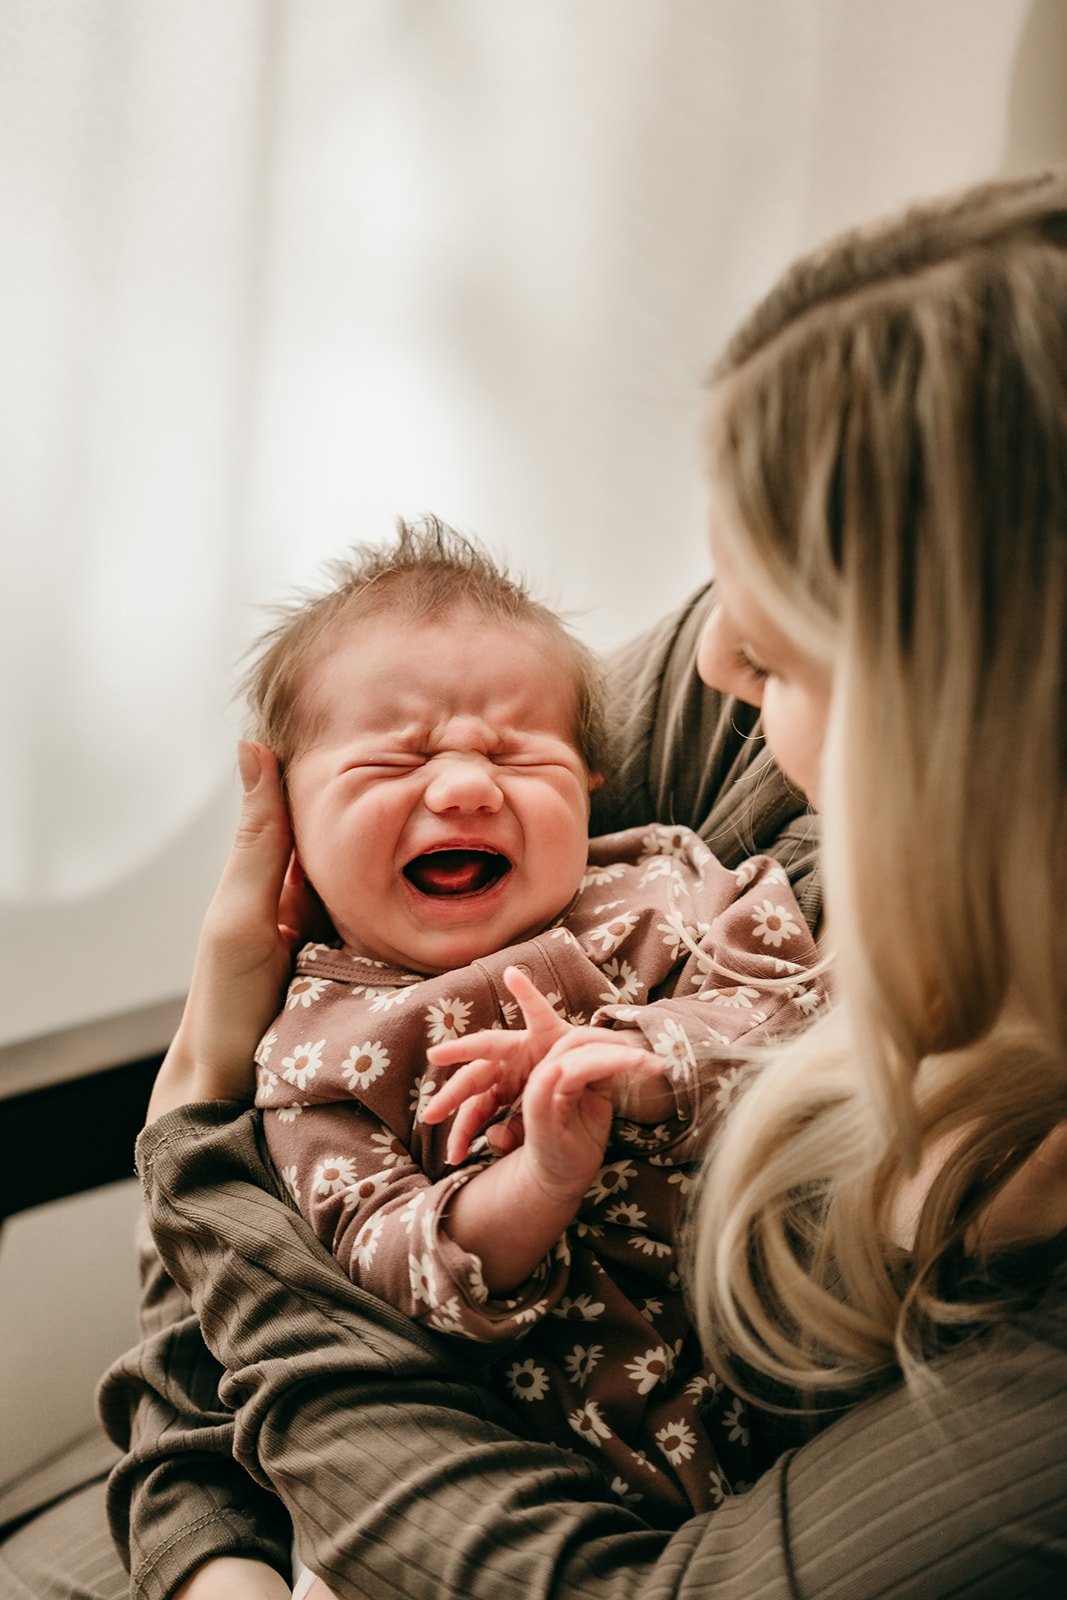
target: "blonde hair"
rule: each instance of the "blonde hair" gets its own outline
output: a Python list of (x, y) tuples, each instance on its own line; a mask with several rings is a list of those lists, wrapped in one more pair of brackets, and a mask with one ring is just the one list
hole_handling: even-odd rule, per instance
[[(836, 1004), (810, 1032), (777, 1050), (758, 1073), (712, 1151), (693, 1221), (693, 1286), (703, 1338), (720, 1365), (796, 1387), (841, 1390), (923, 1372), (929, 1355), (953, 1338), (1011, 1314), (1018, 1294), (974, 1260), (975, 1222), (1067, 1109), (1067, 179), (1048, 176), (982, 187), (851, 233), (793, 267), (732, 339), (713, 375), (708, 445), (721, 536), (762, 603), (795, 639), (833, 659), (834, 687), (822, 774), (827, 905), (836, 958)], [(893, 1216), (920, 1156), (936, 1142), (945, 1156), (921, 1206), (910, 1255), (892, 1245)]]
[(251, 664), (239, 686), (250, 711), (249, 737), (260, 740), (275, 752), (284, 774), (290, 763), (316, 736), (315, 708), (305, 691), (309, 672), (347, 630), (370, 617), (388, 614), (419, 622), (470, 609), (488, 619), (538, 631), (573, 681), (575, 700), (575, 744), (590, 773), (603, 773), (606, 758), (605, 689), (600, 661), (565, 625), (556, 613), (532, 598), (524, 583), (496, 564), (481, 547), (432, 515), (410, 523), (399, 518), (392, 543), (354, 546), (349, 556), (328, 564), (329, 587), (318, 593), (304, 593), (277, 609), (280, 619), (250, 647)]

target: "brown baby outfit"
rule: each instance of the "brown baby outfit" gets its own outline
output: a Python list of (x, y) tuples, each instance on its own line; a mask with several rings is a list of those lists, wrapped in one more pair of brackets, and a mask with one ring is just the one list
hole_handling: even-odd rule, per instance
[[(257, 1048), (259, 1104), (272, 1157), (295, 1201), (353, 1280), (435, 1329), (503, 1349), (494, 1369), (530, 1435), (585, 1448), (605, 1461), (615, 1491), (653, 1521), (670, 1522), (709, 1506), (750, 1478), (746, 1408), (705, 1367), (684, 1305), (677, 1265), (677, 1231), (694, 1164), (742, 1074), (735, 1046), (787, 1031), (823, 1002), (823, 990), (809, 974), (815, 947), (784, 870), (768, 857), (754, 857), (733, 871), (720, 864), (700, 838), (685, 828), (655, 825), (594, 839), (582, 885), (561, 919), (537, 936), (438, 977), (413, 974), (340, 948), (311, 943), (300, 954), (284, 1008)], [(492, 1159), (483, 1140), (458, 1169), (445, 1163), (446, 1127), (425, 1125), (420, 1110), (451, 1069), (430, 1067), (425, 1052), (434, 1043), (487, 1028), (522, 1026), (521, 1012), (502, 982), (505, 968), (522, 965), (545, 995), (571, 1021), (640, 1031), (648, 1048), (665, 1058), (675, 1099), (674, 1116), (654, 1127), (616, 1117), (602, 1166), (574, 1222), (528, 1281), (505, 1299), (488, 1296), (478, 1258), (448, 1238), (447, 1219), (451, 1195)]]

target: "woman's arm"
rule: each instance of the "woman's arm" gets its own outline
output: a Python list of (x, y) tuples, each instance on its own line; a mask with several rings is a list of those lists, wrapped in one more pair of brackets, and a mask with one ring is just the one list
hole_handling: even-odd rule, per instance
[(154, 1229), (175, 1276), (188, 1282), (209, 1342), (230, 1370), (222, 1397), (238, 1408), (237, 1455), (259, 1482), (273, 1482), (295, 1519), (308, 1560), (343, 1600), (384, 1592), (401, 1600), (538, 1600), (624, 1600), (631, 1595), (729, 1600), (884, 1600), (921, 1593), (925, 1598), (1059, 1596), (1067, 1576), (1067, 1450), (1067, 1287), (1062, 1272), (1043, 1308), (984, 1347), (944, 1361), (921, 1395), (897, 1390), (859, 1409), (779, 1464), (750, 1491), (670, 1535), (652, 1531), (613, 1498), (591, 1462), (520, 1438), (516, 1418), (477, 1384), (455, 1351), (350, 1284), (300, 1219), (271, 1198), (254, 1115), (215, 1105), (174, 1112), (142, 1134), (139, 1161)]
[(232, 1456), (234, 1422), (217, 1391), (224, 1371), (205, 1346), (189, 1301), (164, 1269), (147, 1228), (139, 1240), (142, 1343), (114, 1364), (102, 1381), (96, 1398), (108, 1435), (127, 1452), (109, 1480), (107, 1503), (111, 1531), (131, 1573), (131, 1596), (154, 1600), (164, 1596), (193, 1600), (268, 1600), (288, 1594), (291, 1529), (285, 1509), (273, 1493), (254, 1483)]

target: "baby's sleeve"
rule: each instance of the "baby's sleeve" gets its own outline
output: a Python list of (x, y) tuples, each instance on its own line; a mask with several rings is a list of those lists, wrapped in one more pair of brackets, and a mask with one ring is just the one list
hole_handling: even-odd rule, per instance
[(524, 1284), (503, 1300), (488, 1297), (480, 1258), (448, 1237), (447, 1210), (456, 1191), (487, 1164), (486, 1158), (474, 1161), (432, 1182), (391, 1130), (356, 1101), (263, 1112), (267, 1144), (281, 1179), (320, 1240), (334, 1254), (351, 1280), (411, 1317), (441, 1331), (488, 1344), (517, 1338), (549, 1312), (565, 1291), (569, 1261), (564, 1243), (557, 1246)]
[[(703, 905), (698, 891), (688, 893), (655, 928), (656, 936), (669, 946), (673, 965), (670, 981), (660, 985), (655, 999), (645, 1005), (611, 1004), (600, 1007), (590, 1019), (595, 1025), (633, 1030), (642, 1035), (648, 1049), (664, 1060), (677, 1111), (670, 1128), (656, 1130), (677, 1140), (698, 1126), (700, 1141), (706, 1141), (708, 1124), (722, 1116), (741, 1082), (747, 1057), (759, 1046), (801, 1028), (827, 997), (816, 971), (816, 946), (783, 869), (768, 857), (752, 857), (730, 873), (718, 863), (710, 863), (707, 882), (715, 884)], [(724, 905), (723, 878), (732, 878), (732, 888)]]

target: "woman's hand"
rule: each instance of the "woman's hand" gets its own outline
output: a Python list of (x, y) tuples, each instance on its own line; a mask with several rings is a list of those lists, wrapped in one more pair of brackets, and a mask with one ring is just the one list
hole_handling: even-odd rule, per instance
[(291, 833), (275, 757), (261, 744), (242, 742), (237, 749), (244, 796), (234, 844), (202, 926), (191, 985), (180, 1025), (157, 1078), (148, 1109), (148, 1122), (176, 1107), (199, 1100), (251, 1098), (254, 1084), (253, 1049), (278, 1008), (281, 994), (290, 972), (293, 948), (306, 935), (314, 902), (294, 857)]

